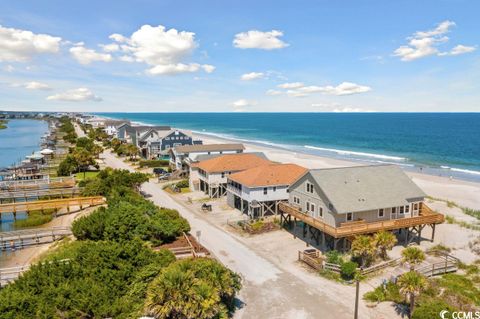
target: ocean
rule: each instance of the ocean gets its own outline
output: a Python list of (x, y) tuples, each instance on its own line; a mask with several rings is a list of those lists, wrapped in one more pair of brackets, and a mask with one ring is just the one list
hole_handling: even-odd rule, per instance
[(135, 122), (154, 125), (169, 125), (216, 136), (250, 141), (256, 143), (289, 149), (294, 151), (370, 163), (395, 163), (411, 169), (443, 176), (451, 176), (469, 180), (480, 181), (480, 113), (96, 113), (97, 115), (119, 119), (128, 119)]
[(48, 132), (48, 123), (44, 121), (27, 119), (10, 120), (7, 124), (7, 129), (0, 130), (0, 168), (11, 166), (13, 164), (25, 159), (25, 155), (30, 155), (32, 152), (40, 150), (39, 145), (41, 141), (41, 137)]

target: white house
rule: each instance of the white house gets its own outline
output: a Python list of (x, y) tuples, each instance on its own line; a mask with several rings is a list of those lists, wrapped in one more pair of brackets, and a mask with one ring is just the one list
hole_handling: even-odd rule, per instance
[(283, 164), (271, 163), (269, 164), (248, 169), (228, 176), (227, 197), (227, 201), (228, 205), (239, 210), (253, 218), (260, 217), (267, 215), (276, 215), (278, 212), (278, 203), (282, 201), (288, 201), (289, 198), (288, 187), (309, 171), (305, 168), (294, 164)]

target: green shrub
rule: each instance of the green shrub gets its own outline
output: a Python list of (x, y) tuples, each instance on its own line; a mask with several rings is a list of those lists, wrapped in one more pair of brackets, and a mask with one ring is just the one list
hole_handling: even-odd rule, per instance
[(335, 250), (330, 250), (332, 251), (329, 251), (325, 254), (326, 258), (326, 262), (340, 265), (343, 263), (343, 259), (342, 255), (339, 251)]
[(350, 261), (349, 261), (341, 264), (341, 275), (343, 279), (348, 280), (352, 280), (354, 277), (358, 267), (358, 264), (354, 262)]
[(51, 221), (53, 218), (52, 213), (53, 215), (54, 210), (50, 210), (46, 210), (46, 211), (42, 213), (42, 212), (33, 211), (29, 213), (28, 218), (24, 219), (15, 220), (13, 224), (15, 228), (28, 228), (42, 225), (47, 223)]
[(188, 188), (189, 186), (189, 180), (187, 179), (185, 179), (180, 181), (175, 184), (176, 187), (181, 189), (184, 188)]
[(376, 288), (372, 291), (370, 291), (364, 294), (363, 299), (375, 302), (392, 301), (396, 303), (403, 303), (405, 299), (400, 293), (398, 286), (391, 282), (389, 282), (385, 285), (385, 289), (382, 284)]
[[(439, 313), (443, 310), (447, 310), (451, 314), (455, 309), (445, 302), (441, 300), (432, 300), (434, 299), (421, 303), (417, 306), (416, 306), (412, 315), (412, 319), (424, 319), (439, 318)], [(448, 316), (444, 318), (449, 318)]]
[(170, 162), (169, 160), (158, 159), (160, 160), (141, 160), (139, 161), (139, 165), (141, 168), (146, 167), (152, 168), (155, 167), (160, 167), (167, 166), (171, 163)]

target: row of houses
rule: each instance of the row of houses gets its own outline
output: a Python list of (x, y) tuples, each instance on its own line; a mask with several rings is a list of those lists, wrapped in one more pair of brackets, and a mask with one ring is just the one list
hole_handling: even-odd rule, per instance
[(94, 128), (102, 128), (109, 136), (117, 138), (122, 142), (132, 144), (138, 147), (143, 157), (149, 159), (163, 157), (169, 154), (169, 151), (175, 147), (181, 146), (198, 145), (202, 144), (202, 141), (194, 139), (192, 132), (173, 128), (169, 126), (159, 126), (133, 125), (129, 120), (114, 120), (94, 117), (89, 115), (81, 114), (76, 120), (82, 123), (91, 125)]
[[(276, 163), (271, 161), (262, 153), (245, 153), (242, 144), (217, 144), (198, 148), (190, 146), (188, 156), (182, 158), (176, 157), (174, 161), (176, 169), (184, 169), (188, 167), (191, 190), (201, 191), (213, 198), (226, 197), (227, 204), (252, 218), (278, 214), (287, 221), (292, 219), (304, 221), (304, 232), (308, 227), (312, 236), (323, 237), (323, 242), (327, 242), (330, 237), (331, 246), (335, 247), (339, 241), (343, 240), (343, 245), (347, 246), (350, 239), (355, 235), (375, 232), (381, 230), (406, 231), (409, 238), (420, 237), (424, 226), (432, 226), (432, 241), (436, 224), (443, 222), (444, 216), (432, 211), (425, 203), (426, 194), (396, 165), (375, 165), (320, 169), (308, 169), (292, 163)], [(172, 148), (172, 153), (179, 153), (184, 147)], [(213, 150), (208, 155), (200, 150)], [(196, 156), (189, 155), (198, 152)]]

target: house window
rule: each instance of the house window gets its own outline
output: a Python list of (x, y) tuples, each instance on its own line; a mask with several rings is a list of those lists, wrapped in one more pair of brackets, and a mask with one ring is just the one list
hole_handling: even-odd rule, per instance
[(378, 217), (380, 218), (384, 217), (384, 209), (379, 209), (378, 212)]
[(294, 203), (296, 204), (300, 204), (300, 199), (298, 197), (294, 196), (293, 199)]
[(352, 221), (353, 221), (353, 213), (347, 213), (346, 216), (346, 220), (347, 222)]
[(410, 206), (408, 205), (406, 206), (405, 207), (405, 213), (409, 213), (410, 209)]
[(312, 193), (314, 192), (313, 189), (313, 184), (312, 184), (308, 182), (306, 184), (306, 190), (308, 193)]
[(268, 189), (266, 186), (263, 190), (263, 194), (266, 195), (267, 195), (268, 191)]
[(404, 206), (400, 206), (399, 209), (399, 214), (404, 214)]
[(276, 187), (273, 187), (273, 191), (275, 192), (276, 191)]
[(321, 207), (319, 207), (319, 216), (322, 217), (323, 217), (323, 208)]
[(414, 210), (417, 210), (418, 208), (418, 203), (414, 203)]
[(394, 214), (396, 214), (396, 207), (392, 207), (391, 213)]
[(311, 207), (310, 206), (311, 210), (309, 210), (313, 213), (315, 213), (315, 204), (311, 203), (313, 204), (310, 205)]
[(306, 211), (310, 211), (310, 202), (307, 201), (306, 204)]
[(224, 178), (225, 176), (225, 172), (222, 172), (221, 174), (221, 178)]

